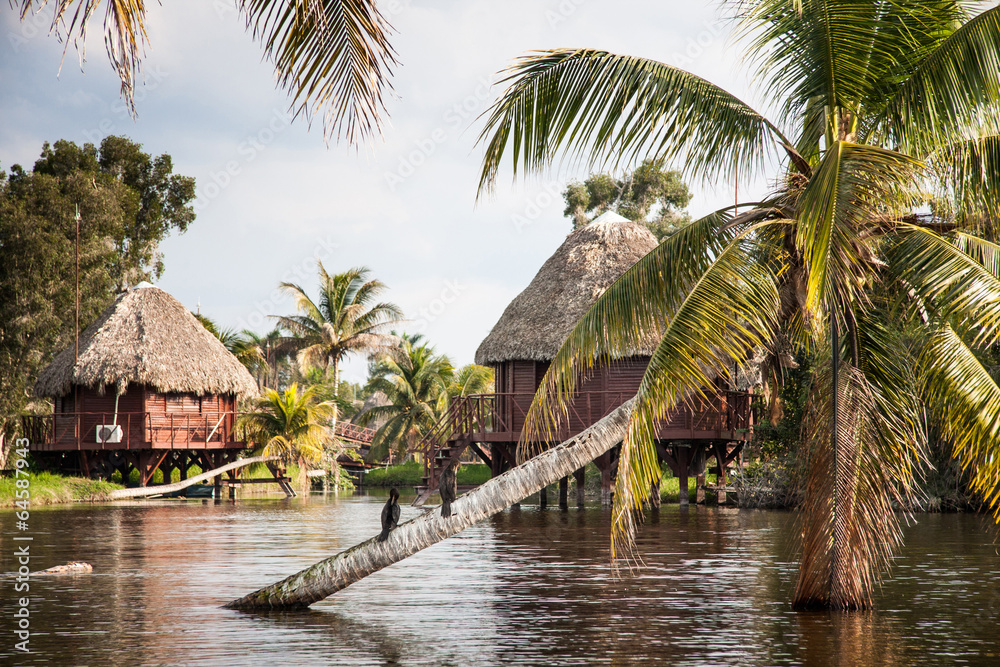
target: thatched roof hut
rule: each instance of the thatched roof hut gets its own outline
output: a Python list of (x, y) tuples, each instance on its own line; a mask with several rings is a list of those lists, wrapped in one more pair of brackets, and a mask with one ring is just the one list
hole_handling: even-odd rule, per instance
[(74, 385), (102, 392), (112, 391), (122, 395), (130, 384), (150, 387), (161, 393), (189, 393), (197, 396), (230, 394), (249, 396), (257, 394), (257, 385), (247, 369), (176, 299), (166, 292), (148, 283), (140, 283), (116, 299), (93, 324), (80, 334), (78, 360), (74, 364), (74, 345), (65, 349), (41, 372), (35, 385), (35, 395), (56, 397), (68, 395)]
[[(656, 247), (658, 241), (648, 229), (612, 212), (607, 212), (589, 224), (571, 233), (557, 250), (544, 264), (529, 285), (510, 303), (497, 323), (478, 348), (475, 358), (476, 363), (486, 365), (513, 360), (551, 361), (573, 327), (606, 289), (639, 259)], [(654, 349), (652, 340), (648, 349), (634, 351), (636, 355), (650, 355)]]

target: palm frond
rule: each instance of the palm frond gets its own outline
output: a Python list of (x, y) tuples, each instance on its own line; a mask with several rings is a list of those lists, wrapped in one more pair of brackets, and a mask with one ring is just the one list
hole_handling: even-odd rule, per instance
[(826, 304), (852, 302), (863, 298), (861, 291), (864, 283), (861, 279), (873, 257), (873, 248), (864, 244), (862, 231), (881, 215), (905, 209), (920, 164), (905, 155), (880, 148), (838, 141), (827, 152), (799, 200), (799, 222), (796, 239), (808, 270), (806, 309), (813, 315), (823, 312)]
[(650, 156), (667, 162), (683, 156), (685, 172), (701, 177), (735, 177), (737, 168), (744, 179), (759, 170), (778, 145), (808, 170), (808, 164), (797, 155), (788, 140), (758, 112), (728, 92), (691, 73), (651, 60), (586, 49), (562, 49), (535, 53), (518, 59), (502, 81), (509, 87), (491, 109), (478, 142), (487, 144), (479, 192), (493, 188), (504, 155), (509, 149), (515, 177), (519, 169), (538, 172), (551, 164), (561, 149), (577, 160), (587, 157), (592, 164), (614, 160), (617, 165)]
[(291, 94), (294, 112), (311, 120), (317, 113), (322, 115), (326, 138), (344, 139), (353, 144), (381, 133), (385, 94), (392, 91), (390, 79), (397, 64), (396, 55), (389, 41), (392, 28), (373, 0), (239, 0), (239, 7), (255, 39), (260, 41), (274, 64), (279, 84)]
[(947, 37), (933, 53), (922, 59), (891, 99), (887, 102), (878, 133), (883, 139), (894, 141), (902, 150), (921, 157), (972, 138), (970, 133), (998, 134), (997, 110), (1000, 103), (1000, 79), (996, 76), (1000, 68), (1000, 8), (994, 7), (967, 21)]

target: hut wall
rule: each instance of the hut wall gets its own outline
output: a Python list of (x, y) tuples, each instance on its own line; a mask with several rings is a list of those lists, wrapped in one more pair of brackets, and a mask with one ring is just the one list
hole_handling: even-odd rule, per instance
[[(573, 434), (586, 428), (633, 396), (637, 390), (648, 362), (648, 357), (635, 357), (613, 362), (606, 366), (600, 366), (578, 384), (578, 395), (569, 407), (569, 428)], [(524, 418), (534, 395), (550, 363), (524, 360), (516, 360), (494, 365), (497, 394), (514, 394), (514, 396), (498, 396), (498, 411), (509, 432), (518, 435), (524, 425)]]
[[(83, 443), (96, 443), (97, 426), (102, 425), (118, 424), (122, 431), (122, 447), (144, 441), (143, 390), (141, 386), (129, 385), (124, 393), (118, 397), (116, 410), (116, 398), (114, 389), (107, 390), (103, 394), (92, 388), (80, 388), (76, 394), (72, 392), (55, 400), (55, 409), (56, 431), (60, 441), (67, 437), (75, 443), (76, 416), (72, 413), (83, 413), (80, 418), (80, 438)], [(112, 444), (108, 443), (106, 448), (116, 448)]]

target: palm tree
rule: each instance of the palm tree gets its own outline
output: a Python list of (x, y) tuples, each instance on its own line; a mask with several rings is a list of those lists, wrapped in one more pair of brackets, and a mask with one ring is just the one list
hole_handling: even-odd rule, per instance
[(687, 175), (713, 180), (762, 175), (774, 155), (783, 158), (770, 196), (703, 217), (672, 235), (607, 290), (575, 328), (552, 363), (530, 412), (533, 435), (545, 438), (581, 371), (600, 359), (626, 355), (652, 333), (660, 339), (639, 389), (622, 448), (616, 491), (612, 554), (628, 557), (647, 491), (660, 474), (654, 443), (657, 422), (672, 407), (746, 361), (761, 347), (768, 352), (767, 375), (777, 379), (794, 352), (816, 351), (828, 361), (817, 371), (802, 433), (809, 461), (796, 606), (851, 609), (871, 606), (871, 592), (902, 536), (893, 507), (911, 491), (915, 472), (923, 462), (928, 418), (944, 426), (955, 458), (973, 472), (973, 486), (996, 508), (1000, 507), (1000, 389), (975, 354), (1000, 339), (1000, 247), (988, 239), (1000, 208), (1000, 7), (977, 13), (972, 2), (932, 1), (733, 0), (749, 58), (778, 117), (772, 121), (739, 98), (691, 73), (651, 60), (586, 49), (547, 50), (522, 57), (508, 72), (507, 89), (488, 114), (481, 192), (490, 191), (506, 154), (516, 172), (545, 170), (561, 153), (596, 163), (628, 164), (645, 158), (682, 161)]
[[(310, 119), (322, 116), (326, 138), (345, 138), (351, 145), (381, 133), (382, 118), (385, 113), (383, 96), (392, 90), (390, 79), (397, 60), (388, 36), (394, 31), (373, 0), (325, 0), (321, 2), (262, 0), (238, 0), (237, 5), (249, 31), (262, 45), (268, 58), (273, 62), (278, 84), (291, 95), (294, 113)], [(131, 112), (135, 113), (133, 97), (135, 83), (147, 45), (145, 1), (112, 4), (105, 15), (103, 32), (108, 56), (121, 81), (121, 93)], [(84, 44), (89, 23), (102, 0), (56, 0), (53, 4), (52, 31), (66, 44)], [(45, 1), (19, 0), (21, 21), (40, 11)]]
[(243, 610), (302, 609), (378, 571), (480, 522), (565, 477), (610, 449), (624, 436), (633, 402), (629, 401), (575, 437), (462, 495), (455, 503), (456, 514), (446, 519), (441, 517), (439, 512), (427, 512), (398, 526), (384, 542), (379, 542), (376, 535), (364, 542), (271, 585), (228, 603), (227, 608)]
[(307, 464), (322, 460), (325, 447), (333, 435), (327, 424), (334, 412), (332, 404), (318, 399), (316, 387), (309, 387), (300, 393), (298, 385), (294, 382), (282, 392), (267, 388), (263, 395), (254, 401), (254, 409), (239, 416), (237, 427), (248, 441), (256, 444), (254, 451), (255, 456), (280, 456), (286, 463), (295, 461), (300, 469), (300, 481), (304, 492), (308, 490)]
[(447, 389), (449, 398), (462, 397), (477, 394), (492, 393), (494, 386), (494, 370), (488, 367), (475, 364), (469, 364), (462, 367), (455, 372), (452, 380)]
[(433, 348), (423, 342), (420, 334), (411, 336), (404, 334), (401, 338), (401, 354), (395, 355), (384, 354), (374, 364), (368, 386), (369, 392), (382, 391), (388, 399), (388, 405), (372, 407), (359, 418), (359, 424), (366, 425), (373, 421), (384, 422), (375, 433), (369, 455), (371, 461), (381, 461), (394, 449), (402, 453), (415, 444), (433, 426), (448, 407), (448, 388), (454, 376), (454, 370), (447, 356), (435, 354)]
[[(320, 290), (318, 303), (314, 302), (300, 285), (283, 282), (280, 287), (293, 296), (300, 315), (276, 317), (279, 326), (291, 333), (291, 337), (285, 339), (285, 351), (295, 351), (303, 374), (311, 367), (321, 367), (326, 372), (327, 384), (336, 390), (339, 386), (339, 364), (349, 354), (394, 354), (399, 340), (395, 335), (384, 333), (385, 328), (402, 319), (402, 311), (393, 303), (375, 301), (387, 287), (382, 282), (368, 279), (370, 272), (366, 267), (353, 268), (343, 273), (330, 275), (318, 261)], [(332, 433), (336, 431), (337, 411), (333, 412), (331, 426)]]

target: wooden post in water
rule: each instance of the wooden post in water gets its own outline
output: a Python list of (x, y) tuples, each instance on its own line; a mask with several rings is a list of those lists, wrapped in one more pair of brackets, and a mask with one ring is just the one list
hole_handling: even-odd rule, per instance
[(542, 487), (539, 492), (539, 508), (543, 509), (547, 508), (547, 501), (548, 503), (547, 494), (547, 487)]
[(568, 510), (568, 476), (565, 476), (559, 479), (559, 508), (562, 510)]
[(683, 507), (688, 506), (690, 502), (688, 478), (689, 476), (689, 470), (690, 448), (683, 446), (675, 446), (677, 466), (677, 474), (679, 481), (679, 504)]
[(578, 508), (583, 508), (585, 504), (585, 468), (582, 467), (574, 472), (574, 476), (576, 483), (576, 500)]

